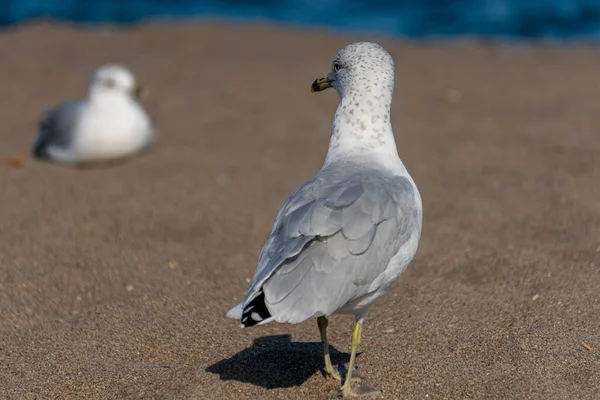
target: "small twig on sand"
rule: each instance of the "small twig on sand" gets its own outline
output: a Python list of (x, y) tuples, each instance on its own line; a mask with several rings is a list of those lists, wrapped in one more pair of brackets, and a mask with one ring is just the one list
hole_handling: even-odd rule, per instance
[(582, 341), (579, 341), (579, 344), (584, 348), (589, 351), (592, 351), (592, 347), (590, 346), (586, 343)]
[(18, 168), (22, 167), (25, 165), (26, 161), (25, 157), (14, 157), (6, 159), (3, 162), (4, 165), (9, 167)]

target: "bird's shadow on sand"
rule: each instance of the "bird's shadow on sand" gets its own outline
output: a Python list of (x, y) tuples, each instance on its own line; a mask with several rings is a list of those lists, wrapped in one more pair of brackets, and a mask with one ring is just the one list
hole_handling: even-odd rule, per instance
[[(266, 388), (287, 388), (301, 385), (318, 371), (323, 371), (323, 345), (319, 342), (291, 342), (291, 336), (287, 334), (261, 337), (255, 340), (252, 346), (239, 352), (230, 358), (224, 359), (206, 368), (207, 372), (219, 375), (221, 380), (234, 380), (249, 383)], [(349, 353), (341, 353), (330, 345), (330, 356), (334, 365), (343, 365), (349, 361), (350, 357)]]

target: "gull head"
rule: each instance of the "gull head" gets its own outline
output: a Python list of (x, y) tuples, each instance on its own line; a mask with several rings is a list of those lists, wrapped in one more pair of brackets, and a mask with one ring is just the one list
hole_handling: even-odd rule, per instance
[(109, 93), (114, 94), (122, 94), (138, 98), (142, 98), (145, 93), (145, 89), (137, 83), (133, 74), (126, 68), (120, 65), (114, 64), (100, 66), (93, 74), (89, 88), (89, 92), (92, 96)]
[(346, 46), (337, 53), (331, 65), (331, 70), (324, 76), (315, 80), (310, 89), (314, 92), (319, 92), (331, 87), (335, 88), (341, 98), (351, 93), (370, 93), (374, 95), (388, 93), (391, 97), (394, 87), (394, 61), (388, 52), (378, 44), (367, 42), (358, 42)]

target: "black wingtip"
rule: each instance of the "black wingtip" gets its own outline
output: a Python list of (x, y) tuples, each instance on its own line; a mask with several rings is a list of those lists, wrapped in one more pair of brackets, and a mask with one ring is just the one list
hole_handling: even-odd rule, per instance
[(33, 147), (31, 153), (34, 158), (39, 159), (46, 159), (49, 157), (48, 156), (46, 152), (46, 146), (42, 143), (35, 143)]
[(271, 315), (268, 310), (265, 303), (264, 292), (261, 291), (259, 295), (252, 300), (244, 309), (242, 315), (242, 327), (250, 327), (258, 324), (267, 319), (271, 318)]
[(42, 124), (39, 135), (36, 139), (32, 145), (31, 152), (32, 157), (38, 159), (48, 159), (49, 157), (47, 151), (49, 142), (47, 138), (46, 132), (44, 131), (44, 127)]

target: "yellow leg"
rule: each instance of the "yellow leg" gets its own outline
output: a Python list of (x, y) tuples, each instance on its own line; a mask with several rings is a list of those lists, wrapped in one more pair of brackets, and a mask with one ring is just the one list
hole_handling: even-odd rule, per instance
[(374, 395), (380, 392), (376, 390), (365, 386), (359, 386), (356, 390), (352, 390), (351, 384), (352, 382), (352, 374), (354, 369), (355, 359), (357, 349), (361, 342), (362, 327), (363, 323), (361, 319), (356, 322), (352, 337), (352, 344), (350, 361), (348, 366), (348, 370), (345, 381), (339, 392), (342, 397), (353, 397)]
[(326, 374), (330, 377), (340, 381), (342, 380), (340, 375), (336, 368), (334, 369), (331, 362), (329, 351), (329, 347), (327, 337), (326, 329), (328, 325), (328, 321), (325, 316), (317, 317), (317, 321), (320, 333), (323, 346), (324, 357), (325, 369)]

